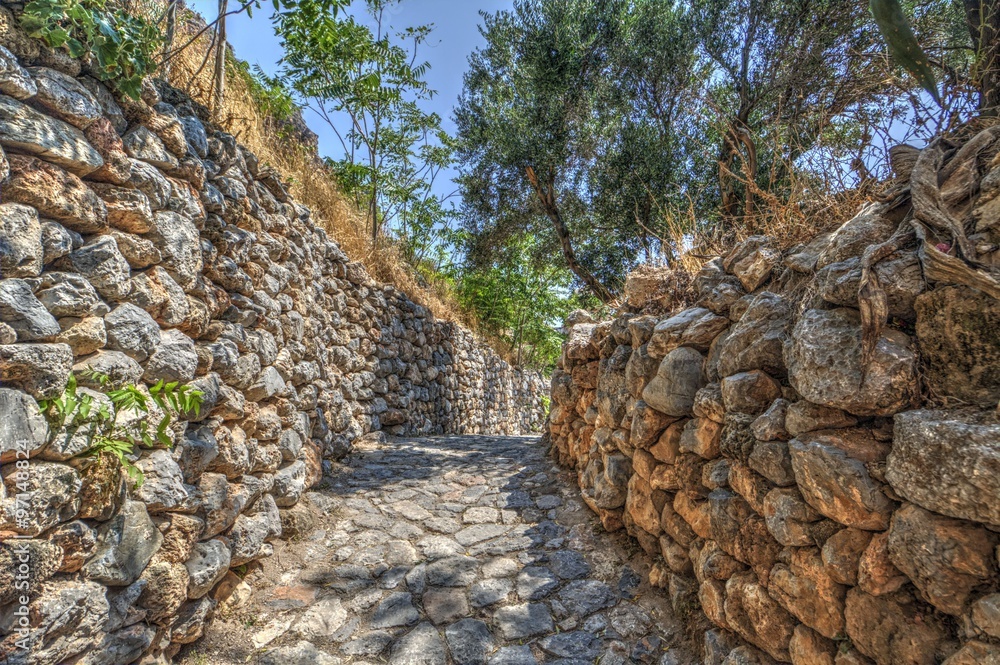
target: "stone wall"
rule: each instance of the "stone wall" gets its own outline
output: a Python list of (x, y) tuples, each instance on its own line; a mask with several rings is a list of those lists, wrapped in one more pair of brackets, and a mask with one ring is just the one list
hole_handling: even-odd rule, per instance
[[(926, 282), (915, 240), (875, 265), (891, 317), (869, 360), (863, 360), (858, 294), (863, 250), (891, 238), (907, 210), (874, 203), (836, 231), (782, 254), (764, 237), (749, 238), (726, 257), (710, 261), (695, 279), (696, 305), (658, 316), (644, 313), (662, 305), (626, 310), (613, 320), (596, 323), (582, 311), (573, 315), (560, 366), (552, 378), (551, 436), (558, 461), (577, 470), (584, 498), (609, 530), (625, 528), (658, 561), (650, 573), (703, 640), (705, 665), (789, 662), (801, 665), (1000, 664), (1000, 602), (997, 547), (1000, 537), (1000, 302), (968, 287)], [(963, 186), (975, 196), (953, 197), (947, 203), (995, 228), (998, 168), (989, 171), (991, 154), (983, 154), (983, 187)], [(642, 293), (649, 285), (634, 284), (630, 298)]]
[[(267, 556), (282, 530), (282, 512), (321, 478), (323, 465), (348, 453), (353, 440), (379, 432), (395, 435), (528, 433), (543, 426), (542, 377), (512, 368), (466, 329), (437, 319), (392, 286), (377, 284), (310, 220), (310, 211), (292, 201), (279, 175), (209, 122), (207, 112), (174, 90), (146, 82), (142, 102), (114, 97), (84, 66), (19, 34), (12, 14), (0, 7), (0, 185), (0, 556), (0, 663), (99, 664), (165, 662), (181, 645), (197, 639), (221, 596), (232, 589), (230, 569)], [(206, 394), (201, 412), (171, 425), (172, 446), (135, 451), (146, 481), (134, 489), (113, 456), (88, 454), (89, 436), (75, 427), (52, 427), (39, 413), (35, 400), (59, 395), (73, 371), (86, 392), (98, 387), (85, 375), (94, 368), (120, 381), (151, 385), (160, 380), (188, 382)]]

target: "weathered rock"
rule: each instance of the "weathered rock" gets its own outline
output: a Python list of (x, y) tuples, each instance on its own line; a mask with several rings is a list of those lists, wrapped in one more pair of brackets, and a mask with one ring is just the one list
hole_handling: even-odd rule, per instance
[(40, 220), (42, 234), (43, 254), (43, 263), (47, 265), (60, 258), (67, 255), (73, 250), (83, 246), (84, 241), (81, 235), (66, 228), (56, 222), (48, 220)]
[(752, 236), (736, 246), (730, 254), (724, 260), (724, 268), (737, 277), (747, 292), (753, 292), (767, 281), (774, 267), (778, 265), (781, 259), (781, 253), (773, 247), (771, 239), (765, 236)]
[(947, 614), (960, 615), (965, 609), (973, 589), (988, 580), (997, 570), (993, 552), (999, 538), (980, 526), (967, 522), (937, 515), (912, 504), (907, 504), (894, 513), (888, 536), (888, 551), (893, 563), (911, 579), (925, 600)]
[(231, 558), (230, 549), (221, 540), (214, 539), (194, 545), (192, 555), (185, 563), (189, 576), (189, 583), (187, 594), (190, 599), (197, 599), (203, 597), (225, 576), (229, 569)]
[(59, 571), (63, 560), (63, 553), (60, 547), (44, 540), (26, 539), (12, 540), (0, 544), (0, 604), (16, 603), (20, 596), (27, 596), (30, 590), (36, 593), (39, 585)]
[(791, 547), (806, 547), (815, 543), (810, 526), (821, 519), (820, 515), (806, 503), (797, 488), (791, 487), (787, 488), (776, 488), (768, 492), (764, 499), (763, 513), (769, 531), (780, 544)]
[(155, 227), (148, 237), (156, 244), (162, 255), (162, 265), (185, 291), (194, 285), (203, 268), (203, 258), (200, 248), (199, 233), (193, 222), (187, 218), (172, 212), (158, 212), (155, 216)]
[(754, 415), (758, 415), (765, 411), (781, 394), (780, 384), (761, 370), (754, 370), (725, 377), (721, 383), (723, 402), (727, 411)]
[(707, 383), (703, 368), (704, 356), (694, 349), (682, 347), (670, 352), (662, 361), (656, 375), (647, 386), (643, 392), (642, 398), (649, 406), (670, 416), (679, 417), (692, 415), (695, 394)]
[(58, 548), (61, 561), (58, 568), (58, 572), (69, 573), (78, 572), (85, 562), (94, 552), (97, 542), (97, 536), (95, 530), (82, 521), (77, 520), (72, 522), (62, 524), (51, 530), (48, 534), (48, 541)]
[(0, 279), (0, 318), (15, 331), (18, 340), (24, 342), (37, 341), (52, 337), (60, 332), (59, 324), (34, 294), (29, 284), (22, 279)]
[(107, 210), (107, 221), (113, 228), (132, 234), (144, 234), (153, 229), (153, 212), (148, 198), (139, 190), (116, 186), (111, 184), (93, 183), (91, 186), (104, 202)]
[(103, 166), (87, 175), (88, 180), (102, 182), (106, 182), (116, 185), (123, 185), (129, 182), (132, 172), (132, 164), (124, 148), (121, 138), (110, 120), (105, 117), (100, 117), (83, 132), (85, 137), (101, 156), (104, 162)]
[(44, 247), (42, 241), (42, 232), (37, 213), (33, 208), (15, 203), (0, 204), (0, 278), (19, 277), (36, 277), (41, 273), (44, 257)]
[(704, 308), (698, 307), (687, 309), (676, 315), (661, 321), (655, 326), (648, 348), (651, 356), (655, 358), (662, 358), (679, 346), (688, 346), (703, 352), (707, 351), (715, 337), (729, 327), (729, 318), (719, 316)]
[(872, 537), (871, 533), (860, 529), (848, 528), (838, 532), (826, 540), (822, 548), (822, 558), (825, 566), (832, 579), (838, 583), (853, 586), (858, 585), (858, 572), (859, 562), (870, 542)]
[(933, 665), (937, 660), (936, 652), (938, 646), (945, 638), (945, 632), (939, 621), (931, 615), (922, 611), (916, 604), (902, 602), (891, 596), (873, 597), (855, 588), (848, 590), (845, 609), (846, 631), (854, 645), (860, 652), (880, 663), (911, 663), (915, 665)]
[(804, 625), (800, 625), (795, 628), (789, 647), (790, 659), (793, 665), (835, 665), (835, 657), (837, 653), (837, 647), (834, 642), (823, 637), (816, 632)]
[(80, 130), (60, 120), (45, 115), (9, 97), (0, 96), (0, 145), (39, 157), (64, 168), (78, 176), (85, 176), (103, 165), (104, 161), (100, 155), (88, 142)]
[(85, 129), (102, 115), (103, 110), (88, 89), (78, 82), (76, 78), (47, 67), (33, 67), (28, 70), (33, 76), (37, 89), (37, 93), (32, 102), (43, 107), (48, 113), (81, 129)]
[(10, 463), (19, 459), (23, 460), (33, 456), (48, 443), (49, 428), (46, 418), (41, 414), (36, 401), (21, 391), (4, 388), (0, 388), (0, 463)]
[(960, 649), (943, 662), (943, 665), (1000, 665), (1000, 647), (993, 644), (977, 641), (972, 641), (967, 643)]
[(888, 209), (887, 204), (866, 204), (854, 217), (846, 222), (833, 233), (826, 248), (820, 255), (816, 264), (816, 269), (821, 269), (830, 264), (861, 256), (867, 248), (887, 240), (898, 227), (898, 221), (886, 216)]
[[(905, 320), (912, 321), (916, 316), (914, 305), (917, 298), (925, 289), (922, 268), (915, 253), (906, 253), (894, 258), (889, 258), (879, 262), (874, 266), (873, 271), (886, 295), (889, 316)], [(860, 257), (853, 257), (844, 261), (827, 265), (818, 272), (816, 278), (819, 295), (828, 302), (841, 306), (858, 307), (858, 292), (862, 274)]]
[(800, 400), (790, 405), (786, 413), (785, 428), (793, 437), (813, 431), (851, 427), (857, 424), (857, 418), (841, 410), (820, 405), (804, 400)]
[(792, 437), (786, 427), (786, 419), (789, 402), (782, 398), (777, 398), (751, 425), (751, 429), (756, 439), (761, 442), (786, 441)]
[(1000, 451), (995, 443), (1000, 439), (1000, 426), (988, 423), (984, 418), (958, 412), (919, 410), (898, 414), (895, 419), (894, 442), (886, 464), (886, 479), (901, 496), (925, 508), (948, 516), (1000, 525)]
[(105, 316), (105, 322), (109, 349), (120, 351), (140, 362), (145, 361), (149, 355), (161, 342), (161, 333), (159, 327), (149, 314), (142, 309), (130, 303), (124, 303), (113, 310)]
[(777, 661), (790, 662), (788, 649), (796, 623), (794, 618), (768, 595), (767, 590), (759, 584), (752, 572), (742, 572), (734, 575), (726, 584), (725, 613), (728, 624), (738, 635), (765, 651)]
[(868, 416), (892, 415), (907, 408), (917, 397), (916, 355), (906, 334), (891, 330), (885, 331), (878, 341), (870, 363), (862, 365), (860, 316), (856, 310), (842, 308), (834, 310), (810, 310), (801, 316), (785, 346), (785, 357), (792, 386), (806, 399), (820, 405), (841, 409), (855, 415)]
[(24, 535), (37, 536), (59, 523), (74, 519), (80, 508), (80, 496), (81, 480), (76, 471), (65, 465), (46, 462), (32, 461), (31, 472), (26, 479), (19, 475), (16, 465), (5, 465), (0, 473), (7, 495), (0, 500), (0, 530), (11, 530)]
[(145, 366), (143, 377), (147, 382), (152, 383), (162, 380), (169, 383), (175, 381), (186, 383), (194, 378), (198, 362), (194, 341), (183, 333), (177, 330), (165, 330), (160, 333), (160, 341), (151, 352)]
[(16, 56), (5, 47), (0, 47), (0, 92), (20, 100), (24, 100), (34, 96), (38, 92), (33, 78), (28, 71), (19, 64)]
[(37, 399), (53, 397), (61, 393), (66, 384), (73, 361), (72, 349), (65, 344), (16, 344), (14, 345), (0, 345), (0, 381), (14, 383)]
[(810, 434), (791, 441), (789, 445), (795, 477), (805, 500), (822, 514), (844, 525), (867, 530), (882, 530), (888, 527), (893, 506), (876, 481), (872, 479), (863, 461), (851, 456), (844, 450), (847, 446), (844, 440), (828, 434)]
[(126, 151), (130, 157), (141, 160), (161, 169), (168, 170), (176, 169), (179, 165), (177, 158), (167, 150), (160, 138), (148, 128), (140, 125), (127, 132), (123, 137), (123, 141)]
[(163, 537), (150, 519), (143, 503), (136, 501), (126, 501), (117, 515), (111, 520), (102, 524), (98, 530), (98, 544), (96, 554), (84, 564), (82, 571), (87, 578), (100, 582), (108, 586), (128, 586), (137, 580), (163, 541)]
[(753, 297), (742, 317), (731, 329), (718, 348), (720, 377), (727, 377), (738, 373), (759, 369), (775, 377), (783, 377), (786, 373), (783, 345), (788, 338), (792, 327), (792, 304), (781, 296), (765, 291)]
[(937, 397), (954, 397), (961, 401), (992, 409), (1000, 399), (1000, 305), (994, 300), (975, 290), (961, 286), (946, 286), (925, 293), (916, 300), (917, 319), (916, 336), (924, 366), (924, 378)]
[(126, 297), (131, 289), (129, 264), (119, 250), (115, 239), (111, 236), (99, 236), (61, 260), (66, 269), (80, 273), (87, 278), (101, 296), (116, 302)]
[(826, 570), (817, 549), (805, 547), (793, 550), (789, 564), (778, 563), (771, 572), (768, 590), (771, 596), (799, 620), (825, 637), (835, 639), (843, 636), (846, 588), (832, 579)]

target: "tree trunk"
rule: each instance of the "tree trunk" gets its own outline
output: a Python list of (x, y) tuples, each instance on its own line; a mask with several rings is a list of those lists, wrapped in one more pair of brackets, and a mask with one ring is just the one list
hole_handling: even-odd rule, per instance
[(177, 0), (168, 0), (165, 17), (164, 43), (162, 55), (163, 67), (163, 75), (166, 79), (169, 74), (171, 63), (170, 55), (174, 40), (176, 25)]
[(528, 179), (535, 190), (546, 213), (553, 225), (560, 242), (563, 254), (568, 268), (584, 282), (597, 298), (607, 305), (614, 300), (613, 294), (585, 267), (578, 260), (573, 249), (568, 228), (565, 224), (555, 203), (554, 188), (543, 186), (539, 181), (533, 167), (528, 166), (526, 170)]
[(1000, 0), (963, 0), (968, 28), (971, 36), (976, 57), (976, 69), (980, 90), (979, 108), (981, 116), (1000, 116)]
[(219, 20), (217, 26), (217, 46), (215, 68), (215, 82), (213, 100), (213, 113), (217, 118), (222, 109), (225, 86), (225, 58), (227, 45), (226, 38), (226, 16), (228, 9), (228, 0), (219, 0)]

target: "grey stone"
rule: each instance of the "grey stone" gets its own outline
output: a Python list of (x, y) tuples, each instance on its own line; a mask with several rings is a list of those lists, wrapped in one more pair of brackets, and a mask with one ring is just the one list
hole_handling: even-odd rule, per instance
[(585, 616), (604, 608), (614, 605), (616, 601), (612, 589), (606, 583), (596, 580), (577, 580), (568, 583), (558, 594), (559, 599), (573, 615)]
[(538, 661), (528, 646), (512, 646), (499, 649), (489, 660), (489, 665), (537, 665)]
[(546, 636), (539, 640), (539, 646), (548, 653), (560, 658), (578, 659), (585, 661), (593, 661), (600, 652), (602, 640), (595, 635), (584, 631), (571, 631), (554, 635)]
[(0, 278), (17, 277), (35, 277), (41, 273), (45, 254), (42, 238), (42, 231), (37, 212), (31, 207), (15, 203), (0, 204)]
[(919, 410), (896, 415), (892, 450), (887, 458), (886, 479), (895, 491), (907, 499), (929, 510), (953, 517), (998, 525), (1000, 521), (1000, 448), (996, 445), (1000, 438), (1000, 427), (987, 419), (959, 412)]
[(194, 378), (198, 363), (198, 359), (193, 340), (182, 332), (173, 329), (160, 332), (160, 342), (152, 350), (145, 365), (143, 379), (150, 383), (154, 383), (158, 381), (187, 383)]
[(490, 578), (475, 582), (470, 589), (470, 599), (473, 607), (480, 608), (489, 606), (504, 601), (512, 593), (514, 584), (510, 579), (498, 578)]
[(397, 592), (390, 595), (380, 602), (373, 615), (371, 622), (373, 628), (381, 629), (412, 625), (418, 621), (420, 616), (413, 604), (411, 594), (403, 592)]
[(560, 578), (566, 580), (580, 579), (589, 575), (591, 571), (591, 567), (587, 562), (585, 557), (579, 552), (572, 550), (560, 550), (549, 555), (549, 568)]
[(14, 383), (37, 399), (53, 397), (60, 395), (66, 385), (73, 362), (73, 352), (67, 344), (22, 344), (0, 345), (0, 381)]
[(33, 75), (38, 92), (32, 101), (43, 107), (52, 115), (81, 129), (85, 129), (102, 115), (102, 109), (89, 90), (79, 83), (77, 79), (61, 72), (45, 67), (33, 67), (28, 70)]
[(62, 121), (43, 114), (9, 97), (0, 96), (0, 146), (40, 157), (82, 177), (103, 166), (104, 161), (100, 154), (91, 146), (80, 130)]
[(148, 236), (157, 246), (162, 256), (162, 265), (183, 289), (188, 289), (194, 286), (203, 269), (203, 258), (200, 246), (200, 234), (193, 221), (176, 213), (167, 211), (155, 213), (155, 228)]
[(84, 242), (83, 238), (79, 233), (69, 230), (57, 222), (49, 220), (40, 220), (42, 242), (43, 248), (43, 262), (47, 265), (60, 258), (67, 255), (73, 250), (83, 246)]
[(495, 614), (495, 624), (506, 640), (519, 640), (554, 631), (554, 623), (549, 609), (545, 604), (537, 603), (528, 603), (500, 608)]
[(470, 611), (465, 589), (461, 588), (431, 588), (424, 592), (422, 599), (423, 606), (428, 618), (436, 625), (448, 624), (468, 616)]
[(321, 640), (332, 638), (348, 620), (348, 612), (343, 606), (340, 599), (335, 597), (328, 597), (318, 601), (306, 610), (295, 623), (294, 630), (306, 639)]
[(518, 596), (523, 600), (540, 600), (548, 595), (557, 588), (560, 582), (554, 573), (547, 568), (530, 566), (523, 569), (517, 578), (517, 588)]
[(303, 640), (293, 645), (279, 647), (268, 651), (260, 657), (260, 665), (340, 665), (340, 659), (318, 649), (308, 641)]
[(0, 279), (0, 318), (17, 333), (18, 340), (27, 342), (41, 340), (52, 337), (60, 332), (59, 324), (32, 292), (30, 285), (22, 279)]
[(125, 149), (130, 157), (144, 161), (160, 169), (171, 170), (178, 168), (179, 163), (176, 157), (168, 151), (160, 138), (145, 126), (140, 125), (127, 132), (122, 138)]
[(231, 558), (231, 554), (228, 546), (220, 540), (214, 539), (194, 544), (191, 556), (184, 562), (189, 574), (188, 599), (197, 599), (204, 596), (225, 576), (229, 569)]
[(20, 100), (25, 100), (36, 95), (37, 89), (34, 80), (27, 70), (20, 65), (16, 56), (5, 47), (0, 46), (0, 92)]
[(651, 407), (667, 415), (678, 417), (692, 415), (695, 394), (708, 382), (704, 372), (704, 356), (693, 348), (681, 347), (670, 352), (662, 361), (657, 371), (657, 375), (652, 379), (643, 391), (642, 398)]
[(917, 397), (916, 356), (909, 337), (898, 331), (886, 330), (878, 340), (872, 360), (862, 367), (860, 314), (855, 310), (842, 308), (834, 310), (810, 310), (801, 316), (790, 339), (786, 342), (784, 355), (791, 385), (806, 399), (817, 404), (840, 409), (859, 416), (887, 416), (906, 409)]
[(49, 429), (46, 418), (40, 413), (37, 402), (22, 391), (5, 388), (0, 388), (0, 462), (7, 463), (32, 456), (44, 447), (48, 441)]
[(108, 313), (109, 308), (100, 298), (93, 286), (83, 277), (73, 273), (47, 272), (35, 281), (34, 294), (50, 313), (56, 318), (73, 317), (84, 318), (94, 316), (101, 317)]
[(163, 449), (157, 449), (144, 454), (135, 464), (144, 474), (143, 484), (134, 491), (135, 498), (143, 502), (149, 512), (154, 514), (182, 507), (190, 495), (184, 483), (183, 473), (168, 451)]
[(427, 565), (426, 574), (428, 583), (435, 586), (443, 586), (462, 587), (470, 585), (476, 579), (478, 566), (478, 562), (475, 558), (467, 556), (447, 556)]
[(445, 645), (438, 632), (430, 623), (423, 622), (399, 639), (393, 647), (388, 662), (392, 665), (445, 665), (448, 661)]
[(451, 655), (456, 665), (486, 665), (489, 654), (495, 649), (496, 643), (486, 624), (482, 621), (473, 619), (464, 619), (447, 627), (445, 633)]
[(120, 351), (140, 362), (145, 361), (149, 355), (161, 342), (161, 336), (160, 327), (146, 311), (130, 303), (123, 303), (117, 307), (105, 316), (108, 344), (109, 349)]
[(138, 501), (126, 501), (117, 515), (99, 527), (97, 552), (84, 565), (82, 571), (86, 577), (109, 586), (124, 587), (136, 581), (162, 543), (163, 537), (149, 517), (144, 504)]
[(111, 236), (100, 236), (79, 249), (72, 252), (64, 259), (72, 270), (85, 276), (101, 295), (109, 300), (118, 301), (127, 296), (131, 287), (130, 278), (130, 266), (119, 250), (115, 239)]

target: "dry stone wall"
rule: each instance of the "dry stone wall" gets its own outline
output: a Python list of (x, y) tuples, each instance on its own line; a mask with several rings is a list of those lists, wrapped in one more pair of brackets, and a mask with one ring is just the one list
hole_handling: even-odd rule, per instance
[[(609, 530), (625, 528), (649, 554), (660, 557), (650, 573), (704, 641), (704, 665), (791, 663), (798, 665), (966, 665), (1000, 662), (1000, 602), (997, 546), (1000, 541), (1000, 319), (1000, 302), (969, 287), (926, 283), (916, 247), (894, 252), (875, 268), (886, 293), (891, 322), (878, 340), (870, 361), (863, 361), (858, 293), (863, 250), (890, 238), (906, 212), (874, 203), (836, 231), (782, 254), (764, 237), (749, 238), (726, 257), (710, 261), (695, 278), (696, 305), (661, 315), (646, 314), (640, 305), (600, 324), (581, 311), (573, 315), (560, 366), (552, 378), (551, 436), (558, 461), (577, 470), (583, 497)], [(984, 186), (1000, 175), (995, 167), (983, 180), (982, 194), (949, 202), (982, 220), (998, 198)], [(630, 302), (642, 302), (649, 276), (630, 286)]]
[[(512, 368), (465, 329), (437, 319), (393, 287), (376, 283), (310, 220), (310, 211), (293, 201), (277, 173), (208, 121), (208, 112), (172, 89), (147, 83), (141, 101), (116, 98), (80, 64), (17, 33), (14, 16), (0, 9), (0, 186), (0, 663), (52, 665), (166, 662), (182, 645), (198, 639), (219, 598), (233, 590), (233, 568), (266, 556), (281, 533), (283, 511), (321, 478), (324, 465), (345, 455), (357, 438), (375, 435), (516, 434), (539, 430), (544, 420), (541, 376)], [(170, 425), (171, 446), (136, 451), (146, 482), (134, 490), (113, 456), (89, 454), (90, 438), (76, 427), (50, 427), (35, 401), (60, 394), (72, 371), (95, 399), (104, 399), (86, 375), (88, 368), (143, 387), (161, 380), (186, 382), (204, 392), (202, 410)]]

